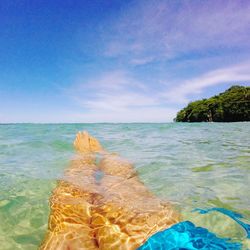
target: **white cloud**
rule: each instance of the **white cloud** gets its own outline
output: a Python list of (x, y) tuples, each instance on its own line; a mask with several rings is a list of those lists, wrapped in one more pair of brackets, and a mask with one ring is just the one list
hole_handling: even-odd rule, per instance
[(73, 115), (84, 121), (89, 122), (150, 122), (171, 121), (176, 113), (176, 109), (161, 106), (161, 102), (158, 98), (158, 93), (153, 93), (152, 89), (149, 89), (145, 84), (140, 82), (126, 73), (121, 71), (112, 71), (104, 74), (97, 78), (90, 81), (80, 83), (72, 87), (67, 93), (77, 102), (79, 106), (83, 108), (83, 112)]
[(246, 63), (225, 68), (214, 70), (206, 73), (202, 75), (169, 85), (164, 85), (161, 80), (156, 84), (148, 84), (139, 81), (125, 71), (115, 71), (107, 72), (92, 80), (84, 81), (75, 85), (67, 92), (74, 101), (81, 107), (83, 111), (79, 113), (75, 113), (70, 117), (83, 122), (159, 122), (172, 121), (178, 110), (176, 107), (180, 104), (187, 103), (191, 95), (194, 96), (201, 93), (206, 89), (219, 84), (231, 83), (235, 84), (239, 82), (250, 82), (250, 61)]
[(233, 1), (210, 1), (202, 2), (183, 1), (178, 4), (174, 1), (138, 1), (128, 9), (124, 10), (123, 14), (114, 20), (104, 33), (106, 39), (105, 48), (105, 55), (113, 57), (122, 57), (132, 64), (145, 64), (154, 60), (175, 58), (183, 54), (194, 53), (203, 53), (207, 51), (216, 49), (222, 51), (243, 48), (250, 48), (249, 40), (250, 36), (249, 32), (250, 26), (250, 5), (248, 1), (243, 2)]
[(237, 82), (250, 82), (250, 62), (239, 65), (225, 68), (212, 71), (200, 76), (190, 79), (186, 80), (162, 94), (162, 96), (166, 98), (169, 102), (181, 103), (181, 102), (185, 103), (189, 101), (188, 95), (199, 94), (205, 89), (212, 86), (221, 84), (230, 83), (237, 84)]
[[(174, 107), (187, 102), (192, 98), (200, 94), (205, 90), (216, 85), (250, 81), (250, 62), (238, 64), (247, 59), (243, 54), (250, 51), (250, 14), (250, 2), (244, 1), (168, 1), (162, 0), (144, 1), (135, 1), (129, 4), (115, 16), (111, 15), (109, 20), (103, 20), (98, 38), (101, 42), (100, 46), (101, 50), (100, 58), (107, 60), (108, 64), (125, 70), (117, 70), (104, 73), (89, 80), (82, 80), (67, 92), (84, 111), (80, 112), (73, 115), (84, 122), (108, 122), (151, 121), (172, 121), (177, 111)], [(131, 72), (136, 72), (144, 81), (138, 81)], [(236, 66), (227, 66), (233, 62)], [(149, 77), (155, 81), (149, 83)], [(182, 64), (179, 68), (175, 64)], [(188, 72), (189, 68), (192, 72)]]
[(152, 57), (143, 57), (135, 58), (131, 59), (130, 63), (134, 65), (143, 65), (151, 62), (154, 61), (155, 58), (151, 56)]
[(67, 93), (73, 98), (81, 105), (90, 109), (93, 108), (109, 109), (124, 108), (131, 106), (135, 106), (152, 105), (156, 104), (154, 98), (147, 96), (148, 89), (145, 84), (140, 82), (134, 78), (124, 71), (111, 71), (100, 75), (99, 77), (94, 78), (89, 81), (81, 81), (77, 84), (73, 85), (70, 89), (67, 90)]

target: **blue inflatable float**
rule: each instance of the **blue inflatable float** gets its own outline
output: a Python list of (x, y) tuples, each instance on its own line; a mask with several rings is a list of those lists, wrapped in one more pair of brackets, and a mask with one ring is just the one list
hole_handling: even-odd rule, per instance
[[(201, 227), (197, 227), (189, 221), (185, 221), (174, 225), (164, 231), (158, 232), (150, 237), (138, 250), (198, 250), (237, 250), (242, 249), (242, 244), (235, 242), (231, 242), (229, 238), (218, 238), (215, 234), (210, 232), (206, 229)], [(211, 208), (207, 209), (196, 209), (193, 211), (198, 211), (199, 213), (204, 214), (214, 211), (222, 213), (226, 215), (237, 222), (246, 232), (246, 237), (250, 239), (250, 225), (245, 223), (241, 221), (242, 215), (223, 208)]]

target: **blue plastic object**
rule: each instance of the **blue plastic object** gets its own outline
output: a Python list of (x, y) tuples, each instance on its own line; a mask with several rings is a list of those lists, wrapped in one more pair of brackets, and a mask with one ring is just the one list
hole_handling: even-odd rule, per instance
[(137, 249), (140, 250), (197, 250), (195, 249), (204, 250), (236, 250), (241, 249), (242, 245), (239, 243), (234, 243), (229, 241), (229, 239), (218, 238), (216, 235), (210, 232), (206, 229), (201, 227), (197, 227), (192, 223), (188, 221), (185, 221), (180, 223), (176, 224), (170, 228), (160, 232), (158, 232), (149, 238), (142, 246)]

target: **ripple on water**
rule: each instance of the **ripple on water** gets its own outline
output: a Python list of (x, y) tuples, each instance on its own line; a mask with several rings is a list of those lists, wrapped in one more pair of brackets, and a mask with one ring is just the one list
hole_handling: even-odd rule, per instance
[(223, 207), (239, 213), (245, 216), (245, 220), (249, 225), (250, 217), (250, 202), (249, 198), (250, 188), (249, 184), (250, 162), (249, 138), (250, 130), (249, 123), (217, 123), (209, 124), (203, 123), (195, 124), (171, 123), (169, 124), (66, 124), (44, 125), (21, 124), (0, 126), (0, 164), (1, 168), (0, 179), (0, 241), (4, 242), (3, 250), (11, 249), (36, 249), (43, 236), (46, 229), (49, 210), (48, 201), (51, 191), (55, 185), (56, 181), (63, 173), (74, 153), (71, 146), (76, 132), (80, 130), (87, 130), (99, 139), (109, 151), (116, 152), (134, 162), (142, 181), (157, 195), (165, 199), (174, 201), (182, 212), (183, 218), (196, 223), (226, 237), (229, 235), (236, 240), (243, 240), (244, 232), (228, 218), (215, 212), (205, 215), (190, 212), (195, 208)]

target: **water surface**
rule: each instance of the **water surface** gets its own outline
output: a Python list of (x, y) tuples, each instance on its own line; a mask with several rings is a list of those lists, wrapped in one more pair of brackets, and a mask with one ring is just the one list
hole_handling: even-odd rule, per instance
[(106, 149), (118, 153), (132, 162), (137, 170), (141, 179), (150, 190), (163, 199), (172, 201), (182, 214), (183, 218), (208, 229), (220, 237), (229, 237), (234, 241), (243, 243), (245, 249), (249, 248), (245, 230), (229, 217), (215, 210), (211, 213), (203, 214), (192, 211), (196, 209), (223, 208), (242, 214), (244, 223), (250, 223), (250, 184), (250, 149), (249, 145), (250, 123), (167, 123), (165, 124), (49, 124), (44, 125), (32, 124), (20, 124), (0, 125), (0, 238), (1, 244), (0, 249), (37, 249), (46, 231), (49, 211), (48, 201), (51, 191), (56, 184), (56, 180), (60, 179), (74, 154), (72, 143), (76, 133), (80, 130), (87, 130), (99, 139)]

